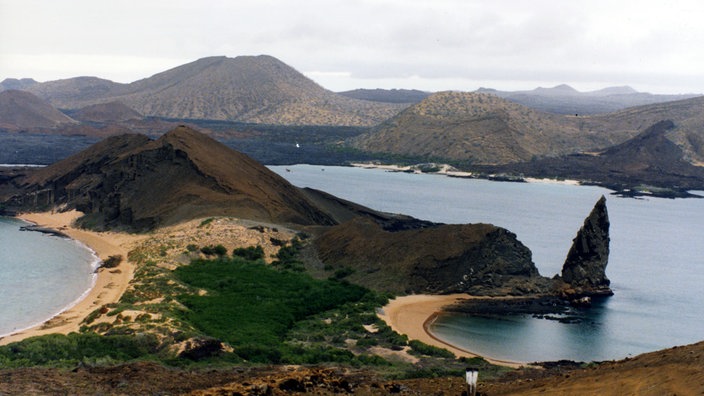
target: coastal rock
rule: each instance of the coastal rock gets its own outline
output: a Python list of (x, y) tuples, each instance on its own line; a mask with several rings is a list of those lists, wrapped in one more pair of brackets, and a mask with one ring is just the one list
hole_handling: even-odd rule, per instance
[(508, 230), (488, 224), (444, 225), (440, 224), (414, 229), (405, 229), (397, 224), (393, 231), (370, 219), (359, 218), (330, 228), (316, 239), (315, 244), (319, 259), (334, 271), (345, 271), (349, 281), (374, 289), (399, 293), (443, 293), (466, 292), (481, 294), (505, 289), (510, 290), (516, 284), (524, 284), (540, 277), (531, 259), (531, 252)]
[(613, 294), (609, 287), (611, 281), (606, 277), (605, 270), (608, 262), (610, 237), (609, 236), (609, 220), (606, 205), (606, 199), (603, 195), (598, 201), (578, 232), (568, 253), (563, 267), (561, 276), (563, 281), (571, 286), (580, 296), (591, 295), (609, 295)]

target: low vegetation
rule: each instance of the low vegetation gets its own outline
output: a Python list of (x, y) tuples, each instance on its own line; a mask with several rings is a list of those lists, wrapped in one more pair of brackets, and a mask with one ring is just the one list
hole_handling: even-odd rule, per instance
[(455, 359), (451, 352), (414, 341), (396, 333), (377, 317), (376, 310), (387, 302), (389, 297), (346, 282), (342, 273), (333, 275), (328, 279), (315, 279), (306, 273), (297, 253), (306, 242), (305, 234), (283, 244), (272, 265), (265, 264), (262, 246), (235, 248), (231, 256), (219, 251), (213, 257), (194, 244), (172, 246), (167, 250), (198, 257), (189, 264), (169, 269), (155, 261), (161, 259), (162, 244), (155, 244), (151, 250), (134, 249), (129, 257), (140, 262), (132, 284), (119, 303), (102, 306), (86, 319), (80, 333), (37, 337), (0, 347), (0, 367), (50, 366), (71, 368), (80, 365), (109, 365), (138, 360), (150, 360), (173, 366), (209, 366), (265, 364), (331, 364), (370, 368), (388, 377), (399, 378), (460, 375), (467, 364), (484, 366), (486, 377), (504, 370), (480, 360)]

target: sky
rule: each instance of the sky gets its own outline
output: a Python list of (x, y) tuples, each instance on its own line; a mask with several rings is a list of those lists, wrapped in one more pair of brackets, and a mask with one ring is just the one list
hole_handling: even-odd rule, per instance
[(566, 83), (581, 91), (628, 85), (640, 91), (655, 93), (704, 93), (704, 1), (551, 0), (245, 0), (227, 1), (205, 0), (0, 0), (0, 78), (32, 78), (43, 81), (82, 76), (95, 76), (126, 84), (206, 56), (272, 55), (332, 91), (368, 88), (472, 91), (482, 87), (516, 91)]

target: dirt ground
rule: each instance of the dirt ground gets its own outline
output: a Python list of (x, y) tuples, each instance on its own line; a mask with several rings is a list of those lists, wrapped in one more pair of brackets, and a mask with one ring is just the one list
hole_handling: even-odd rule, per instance
[[(400, 380), (385, 380), (366, 370), (329, 367), (270, 366), (269, 367), (189, 370), (162, 367), (154, 363), (143, 362), (111, 367), (78, 367), (71, 371), (43, 368), (7, 369), (0, 370), (0, 395), (157, 395), (294, 395), (298, 394), (331, 395), (347, 394), (352, 395), (462, 395), (467, 389), (462, 377)], [(531, 368), (512, 371), (502, 378), (489, 382), (482, 381), (480, 372), (478, 392), (482, 395), (704, 395), (704, 341), (697, 344), (641, 355), (631, 359), (579, 368), (573, 364), (565, 363), (541, 369)]]

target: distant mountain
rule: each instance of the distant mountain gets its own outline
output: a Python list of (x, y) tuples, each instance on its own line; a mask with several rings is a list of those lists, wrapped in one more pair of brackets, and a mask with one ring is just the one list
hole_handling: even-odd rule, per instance
[[(598, 131), (603, 134), (613, 134), (622, 138), (621, 143), (643, 132), (658, 122), (665, 120), (671, 120), (675, 126), (664, 136), (682, 150), (682, 159), (695, 165), (700, 165), (704, 163), (704, 102), (704, 97), (699, 96), (693, 98), (628, 108), (614, 113), (584, 117), (565, 117), (570, 121), (576, 122), (582, 130)], [(654, 156), (652, 160), (657, 160)]]
[(82, 77), (37, 84), (27, 89), (63, 109), (74, 109), (101, 103), (119, 101), (144, 115), (182, 119), (205, 119), (238, 121), (256, 123), (286, 125), (345, 125), (368, 126), (377, 124), (398, 112), (404, 105), (364, 101), (348, 98), (326, 90), (294, 69), (273, 57), (263, 56), (217, 57), (204, 58), (129, 84), (120, 84), (92, 77)]
[(350, 140), (349, 144), (363, 151), (411, 156), (427, 160), (449, 160), (471, 165), (506, 164), (584, 152), (599, 152), (632, 138), (662, 120), (672, 120), (676, 126), (665, 136), (682, 150), (682, 160), (697, 165), (704, 164), (704, 96), (670, 102), (634, 107), (612, 113), (589, 116), (569, 116), (540, 112), (490, 94), (447, 92), (435, 94), (368, 132)]
[(97, 103), (108, 101), (102, 99), (110, 96), (112, 92), (120, 90), (124, 85), (107, 80), (95, 77), (77, 77), (73, 78), (38, 83), (28, 87), (27, 90), (46, 100), (59, 109), (74, 109)]
[(671, 120), (659, 121), (631, 139), (600, 152), (588, 154), (575, 154), (504, 166), (494, 170), (501, 172), (522, 173), (529, 176), (534, 175), (596, 181), (618, 190), (628, 189), (642, 185), (679, 190), (704, 189), (704, 167), (696, 166), (685, 160), (684, 152), (671, 138), (676, 126)]
[(52, 128), (64, 125), (76, 124), (74, 120), (59, 111), (53, 107), (47, 102), (28, 92), (16, 90), (5, 90), (0, 93), (0, 129), (12, 130), (19, 130), (35, 128)]
[(567, 85), (563, 84), (550, 88), (544, 88), (540, 87), (529, 91), (500, 91), (492, 89), (481, 88), (475, 92), (482, 93), (489, 93), (532, 108), (541, 111), (559, 114), (580, 115), (588, 115), (612, 112), (636, 106), (680, 100), (700, 96), (692, 94), (686, 95), (657, 95), (639, 92), (628, 86), (616, 87), (608, 87), (600, 90), (588, 92), (580, 92)]
[(8, 78), (0, 82), (0, 91), (9, 90), (25, 90), (30, 87), (38, 83), (38, 82), (33, 79), (29, 78), (17, 79), (12, 78)]
[(134, 120), (138, 120), (144, 118), (140, 113), (120, 102), (110, 102), (92, 105), (73, 111), (66, 111), (73, 118), (80, 121), (97, 122), (116, 122)]
[[(629, 86), (616, 86), (614, 87), (608, 87), (600, 89), (600, 90), (584, 92), (583, 95), (594, 96), (599, 96), (622, 95), (626, 95), (639, 94), (639, 92)], [(684, 99), (684, 97), (679, 97), (682, 95), (663, 95), (666, 96), (676, 96), (681, 98), (679, 99)]]
[(435, 93), (421, 102), (412, 106), (370, 131), (350, 141), (351, 145), (365, 151), (460, 161), (470, 164), (498, 164), (527, 161), (535, 157), (558, 155), (612, 145), (625, 139), (626, 137), (580, 128), (577, 122), (560, 115), (540, 112), (490, 94), (454, 92)]
[(390, 103), (399, 103), (410, 104), (417, 103), (428, 97), (432, 93), (418, 90), (398, 89), (385, 90), (387, 89), (358, 89), (349, 91), (339, 92), (337, 94), (356, 99), (379, 102)]

